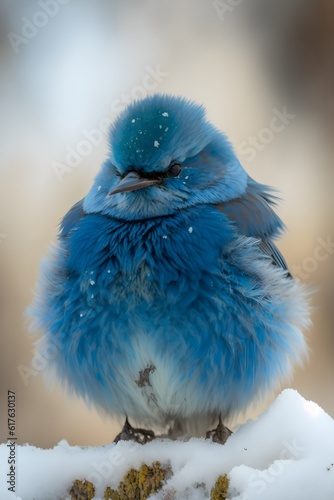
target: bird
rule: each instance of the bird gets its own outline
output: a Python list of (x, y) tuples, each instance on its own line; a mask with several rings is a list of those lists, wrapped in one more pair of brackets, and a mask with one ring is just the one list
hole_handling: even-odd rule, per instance
[[(303, 363), (308, 351), (305, 335), (310, 319), (307, 290), (292, 276), (274, 240), (283, 234), (285, 226), (274, 210), (278, 200), (273, 189), (252, 179), (241, 165), (227, 136), (210, 122), (203, 106), (184, 97), (158, 93), (131, 102), (114, 120), (108, 138), (108, 154), (87, 195), (70, 209), (61, 222), (57, 241), (43, 261), (34, 300), (30, 310), (34, 330), (42, 331), (42, 350), (55, 352), (48, 364), (65, 387), (106, 414), (126, 422), (118, 439), (134, 439), (144, 443), (155, 437), (153, 428), (167, 429), (170, 437), (208, 436), (224, 442), (229, 434), (223, 423), (246, 410), (253, 403), (273, 392), (291, 375), (294, 365)], [(130, 420), (141, 427), (132, 427)]]

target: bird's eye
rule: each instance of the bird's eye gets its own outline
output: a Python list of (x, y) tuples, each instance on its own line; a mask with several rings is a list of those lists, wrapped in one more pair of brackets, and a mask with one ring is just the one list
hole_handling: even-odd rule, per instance
[(168, 175), (172, 177), (177, 177), (180, 173), (182, 169), (182, 165), (176, 162), (172, 164), (171, 164), (168, 170)]

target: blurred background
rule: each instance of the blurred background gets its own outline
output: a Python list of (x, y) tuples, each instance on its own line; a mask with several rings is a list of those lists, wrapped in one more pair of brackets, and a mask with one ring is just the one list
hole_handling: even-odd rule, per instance
[[(334, 229), (333, 225), (334, 203), (334, 3), (330, 0), (162, 0), (87, 1), (73, 0), (0, 0), (0, 144), (1, 152), (0, 215), (0, 313), (1, 329), (0, 376), (1, 440), (7, 439), (5, 410), (8, 388), (17, 392), (17, 441), (43, 447), (51, 447), (64, 438), (72, 444), (95, 445), (109, 443), (119, 429), (118, 424), (101, 416), (58, 388), (48, 389), (41, 374), (43, 361), (34, 358), (34, 348), (23, 313), (31, 301), (41, 259), (56, 236), (59, 220), (75, 202), (86, 194), (108, 150), (105, 131), (120, 110), (131, 100), (155, 92), (180, 94), (204, 104), (210, 120), (227, 133), (248, 173), (257, 180), (278, 187), (283, 200), (277, 210), (289, 229), (279, 244), (294, 274), (316, 290), (313, 297), (313, 326), (309, 333), (310, 359), (287, 385), (297, 389), (305, 398), (314, 400), (334, 417), (333, 383), (334, 379)], [(259, 407), (251, 415), (256, 417)]]

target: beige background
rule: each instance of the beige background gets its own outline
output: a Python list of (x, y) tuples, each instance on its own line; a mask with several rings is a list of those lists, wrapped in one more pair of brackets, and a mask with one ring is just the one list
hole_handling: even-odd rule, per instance
[[(249, 162), (247, 155), (238, 154), (245, 168), (256, 180), (276, 186), (284, 199), (278, 210), (289, 229), (279, 245), (292, 269), (299, 273), (306, 284), (315, 287), (313, 325), (309, 334), (310, 360), (289, 385), (297, 389), (305, 398), (314, 400), (333, 416), (334, 344), (333, 328), (334, 316), (333, 292), (334, 264), (333, 248), (319, 251), (319, 239), (333, 241), (333, 157), (334, 75), (333, 62), (334, 4), (329, 0), (254, 0), (216, 2), (195, 0), (131, 1), (62, 2), (53, 16), (40, 16), (41, 6), (33, 1), (0, 2), (1, 113), (0, 118), (1, 175), (0, 194), (1, 211), (0, 228), (0, 310), (1, 332), (0, 368), (1, 380), (1, 440), (6, 439), (5, 410), (7, 389), (16, 390), (17, 396), (19, 442), (48, 447), (65, 438), (72, 444), (91, 445), (111, 442), (118, 424), (103, 418), (72, 397), (68, 397), (59, 389), (49, 390), (40, 374), (22, 377), (23, 370), (28, 369), (33, 357), (33, 345), (23, 313), (31, 300), (41, 258), (55, 238), (59, 221), (72, 204), (85, 195), (107, 152), (106, 140), (91, 151), (76, 168), (64, 174), (61, 183), (53, 170), (54, 162), (64, 163), (68, 146), (76, 149), (84, 138), (83, 130), (96, 129), (103, 118), (114, 119), (111, 103), (146, 93), (147, 73), (158, 66), (164, 74), (153, 91), (181, 94), (204, 104), (212, 121), (228, 134), (236, 149), (250, 136), (258, 136), (269, 124), (275, 108), (282, 111), (284, 107), (295, 117)], [(18, 45), (16, 54), (8, 36), (10, 32), (22, 35), (25, 18), (44, 25)]]

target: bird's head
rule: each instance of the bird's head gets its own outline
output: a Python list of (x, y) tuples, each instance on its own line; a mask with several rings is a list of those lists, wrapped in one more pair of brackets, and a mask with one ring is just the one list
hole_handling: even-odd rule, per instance
[(129, 105), (118, 117), (112, 127), (110, 134), (110, 156), (103, 166), (84, 202), (85, 212), (100, 212), (120, 219), (135, 220), (170, 215), (180, 210), (197, 204), (218, 203), (235, 198), (244, 191), (248, 176), (241, 166), (225, 136), (215, 128), (206, 120), (204, 108), (183, 98), (157, 94)]

